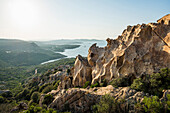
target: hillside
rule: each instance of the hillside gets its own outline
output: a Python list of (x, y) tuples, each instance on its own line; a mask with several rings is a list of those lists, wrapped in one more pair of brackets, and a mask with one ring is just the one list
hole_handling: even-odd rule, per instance
[(35, 70), (37, 70), (37, 75), (40, 75), (48, 71), (49, 70), (51, 70), (61, 65), (70, 65), (72, 66), (75, 60), (74, 58), (64, 58), (66, 59), (62, 59), (54, 62), (41, 65), (24, 66), (10, 67), (0, 68), (0, 90), (4, 90), (5, 88), (5, 90), (10, 89), (10, 90), (19, 86), (22, 84), (26, 83), (28, 80), (29, 79), (33, 77), (35, 73)]
[(48, 60), (60, 58), (65, 57), (64, 55), (57, 53), (51, 52), (53, 51), (43, 49), (37, 45), (37, 44), (33, 42), (29, 42), (20, 40), (8, 39), (0, 39), (0, 61), (2, 64), (0, 65), (1, 67), (12, 66), (21, 66), (34, 65), (39, 64), (43, 62)]
[(3, 51), (19, 52), (36, 52), (37, 51), (38, 52), (43, 50), (33, 42), (29, 42), (15, 39), (0, 39), (0, 50)]

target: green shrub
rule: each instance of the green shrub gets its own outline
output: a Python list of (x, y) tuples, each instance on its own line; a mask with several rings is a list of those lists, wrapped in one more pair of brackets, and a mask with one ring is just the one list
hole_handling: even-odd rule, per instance
[(53, 91), (53, 87), (54, 86), (50, 85), (46, 87), (45, 87), (42, 92), (45, 93), (47, 93), (51, 91), (52, 89)]
[(38, 86), (34, 86), (36, 87), (32, 87), (30, 90), (30, 93), (27, 95), (30, 97), (31, 99), (31, 97), (34, 92), (38, 92), (39, 88)]
[(38, 103), (39, 101), (40, 96), (39, 92), (34, 92), (31, 97), (31, 99), (34, 101), (32, 102)]
[(134, 107), (135, 109), (135, 113), (141, 113), (145, 112), (145, 111), (142, 105), (140, 104), (142, 103), (137, 102), (137, 104), (136, 102)]
[(113, 87), (123, 87), (130, 86), (131, 85), (131, 81), (130, 80), (131, 76), (127, 77), (125, 77), (117, 78), (113, 79), (110, 83)]
[(0, 96), (0, 103), (4, 103), (4, 99), (5, 100), (3, 96)]
[(99, 87), (100, 86), (98, 82), (96, 83), (91, 85), (90, 88)]
[(41, 111), (43, 109), (40, 107), (34, 107), (34, 112), (36, 113)]
[(170, 112), (170, 94), (167, 94), (166, 98), (167, 96), (167, 101), (165, 102), (165, 106), (164, 107), (166, 112)]
[(30, 94), (29, 89), (25, 88), (25, 89), (16, 95), (16, 99), (19, 100), (25, 99), (23, 100), (29, 100), (29, 94), (28, 96), (29, 92)]
[(0, 103), (0, 113), (11, 113), (11, 109), (13, 109), (17, 104), (13, 101), (14, 102), (6, 103)]
[(163, 111), (163, 106), (161, 102), (160, 102), (158, 97), (156, 96), (152, 96), (154, 97), (144, 97), (144, 101), (143, 99), (144, 107), (143, 105), (145, 112), (155, 113), (158, 113), (162, 111)]
[(113, 113), (117, 112), (117, 109), (118, 105), (117, 107), (118, 104), (114, 98), (107, 94), (105, 95), (101, 97), (103, 98), (101, 98), (99, 103), (93, 106), (93, 111), (96, 113)]
[(151, 75), (146, 75), (142, 78), (135, 79), (133, 82), (133, 84), (131, 84), (131, 88), (141, 91), (145, 91), (143, 92), (148, 93), (152, 95), (156, 95), (160, 97), (162, 97), (163, 92), (161, 92), (165, 89), (170, 89), (170, 69), (166, 68), (162, 69), (161, 69), (159, 73), (155, 73)]
[(101, 87), (106, 87), (107, 86), (107, 82), (105, 78), (103, 81), (102, 79), (102, 82), (100, 84)]
[(90, 81), (86, 81), (83, 87), (83, 88), (87, 88), (90, 84)]
[(25, 112), (26, 113), (36, 113), (34, 111), (34, 107), (36, 107), (32, 105), (30, 106), (29, 107)]
[(58, 80), (53, 87), (54, 91), (55, 90), (58, 88), (59, 84), (59, 83), (62, 81)]
[(7, 91), (1, 94), (3, 97), (9, 98), (7, 97), (12, 97), (13, 95), (11, 91)]
[(39, 92), (42, 92), (44, 88), (48, 86), (50, 84), (43, 84), (43, 85), (39, 87)]
[(51, 94), (47, 94), (49, 95), (45, 95), (44, 98), (43, 102), (41, 103), (48, 105), (52, 102), (54, 98), (53, 97)]
[(140, 78), (138, 78), (134, 80), (132, 85), (131, 86), (132, 89), (140, 90), (144, 91), (145, 89), (143, 80)]

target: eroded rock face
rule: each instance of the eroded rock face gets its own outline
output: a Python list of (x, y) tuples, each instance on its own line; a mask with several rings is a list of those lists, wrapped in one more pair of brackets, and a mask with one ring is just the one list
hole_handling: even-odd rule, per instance
[[(158, 20), (158, 23), (152, 23), (139, 25), (129, 26), (123, 31), (122, 35), (118, 36), (118, 38), (114, 40), (109, 38), (105, 41), (107, 41), (107, 46), (103, 48), (99, 47), (94, 44), (90, 47), (88, 53), (87, 60), (79, 55), (77, 56), (76, 61), (70, 75), (66, 81), (70, 81), (66, 85), (75, 87), (79, 86), (82, 87), (86, 81), (90, 81), (92, 84), (103, 81), (105, 79), (107, 82), (113, 79), (113, 78), (129, 76), (133, 76), (134, 78), (139, 77), (142, 75), (151, 74), (157, 72), (162, 68), (166, 67), (170, 68), (170, 25), (166, 23), (160, 23), (160, 20)], [(161, 19), (167, 22), (170, 20), (170, 15), (166, 15)]]
[[(107, 41), (107, 46), (103, 48), (97, 47), (96, 44), (92, 45), (89, 49), (88, 57), (87, 58), (89, 63), (92, 68), (92, 84), (98, 81), (99, 82), (104, 79), (111, 80), (112, 78), (126, 76), (133, 75), (137, 77), (143, 74), (151, 74), (155, 72), (159, 72), (157, 71), (162, 68), (169, 67), (170, 69), (170, 25), (157, 23), (148, 23), (150, 24), (145, 24), (132, 26), (128, 26), (123, 32), (121, 36), (114, 40), (109, 38), (105, 41)], [(168, 18), (162, 18), (165, 20), (169, 19), (170, 20), (168, 15)]]
[(72, 76), (73, 74), (72, 78), (73, 78), (72, 82), (73, 86), (77, 87), (75, 86), (83, 87), (83, 85), (84, 85), (86, 81), (90, 81), (92, 80), (91, 73), (92, 70), (91, 67), (88, 62), (87, 59), (84, 58), (80, 55), (79, 54), (76, 58), (75, 65), (74, 63), (74, 68), (72, 70)]
[(167, 14), (167, 15), (156, 21), (158, 22), (158, 23), (170, 25), (170, 14)]

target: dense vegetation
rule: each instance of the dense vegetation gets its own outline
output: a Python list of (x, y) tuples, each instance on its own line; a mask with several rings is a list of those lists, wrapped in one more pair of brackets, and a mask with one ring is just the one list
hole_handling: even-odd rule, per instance
[(166, 68), (162, 69), (161, 69), (159, 73), (155, 73), (151, 75), (147, 75), (140, 78), (135, 79), (132, 85), (131, 84), (131, 88), (141, 91), (143, 91), (152, 95), (156, 95), (160, 97), (162, 96), (163, 92), (163, 90), (170, 89), (170, 69)]
[[(54, 80), (50, 80), (49, 78), (50, 74), (52, 74), (58, 71), (62, 71), (61, 66), (62, 65), (68, 65), (73, 66), (75, 59), (73, 58), (67, 59), (69, 58), (65, 59), (64, 59), (56, 61), (51, 63), (29, 67), (24, 67), (16, 68), (18, 67), (13, 68), (9, 68), (8, 72), (7, 70), (2, 71), (0, 72), (9, 76), (7, 77), (1, 76), (1, 78), (5, 81), (7, 86), (6, 88), (10, 88), (11, 90), (0, 94), (0, 112), (2, 112), (6, 113), (10, 112), (13, 107), (16, 106), (21, 107), (20, 104), (24, 102), (25, 103), (28, 105), (28, 109), (24, 112), (29, 113), (35, 113), (39, 112), (46, 113), (56, 113), (56, 110), (50, 109), (47, 110), (47, 107), (49, 103), (53, 100), (53, 96), (51, 95), (46, 95), (43, 102), (43, 106), (39, 106), (40, 95), (43, 94), (45, 94), (51, 91), (52, 90), (56, 90), (60, 82), (60, 77), (59, 77)], [(41, 83), (33, 80), (38, 76), (45, 82), (41, 85), (37, 85)], [(34, 74), (34, 70), (36, 69), (39, 71), (38, 72), (35, 76)], [(10, 84), (11, 82), (16, 84)], [(10, 79), (10, 76), (14, 76), (12, 77)], [(67, 72), (69, 72), (68, 69)], [(21, 112), (23, 110), (22, 108)], [(8, 107), (3, 107), (6, 106)]]
[(146, 93), (149, 93), (151, 95), (155, 95), (159, 97), (162, 97), (163, 91), (169, 89), (170, 89), (170, 69), (166, 68), (162, 68), (164, 69), (161, 69), (159, 73), (155, 73), (151, 75), (144, 75), (140, 77), (133, 80), (133, 82), (131, 82), (131, 80), (132, 76), (120, 78), (117, 78), (115, 79), (111, 82), (109, 83), (115, 87), (122, 87), (129, 86), (133, 89), (140, 91), (142, 91)]
[[(114, 97), (111, 96), (107, 94), (103, 96), (102, 97), (98, 103), (94, 105), (93, 106), (93, 112), (96, 113), (117, 113), (115, 112), (120, 113), (128, 113), (130, 109), (130, 105), (131, 103), (122, 99), (123, 100), (115, 100)], [(142, 103), (140, 104), (141, 103), (136, 103), (136, 104), (133, 109), (134, 109), (136, 113), (166, 113), (170, 112), (170, 94), (167, 95), (168, 99), (167, 101), (162, 102), (158, 99), (160, 98), (156, 96), (150, 97), (144, 97), (144, 99)], [(134, 112), (133, 110), (132, 112)]]
[(67, 65), (67, 64), (72, 66), (74, 63), (75, 59), (73, 58), (65, 58), (67, 59), (62, 59), (54, 62), (41, 65), (27, 66), (12, 67), (0, 68), (0, 90), (5, 89), (11, 89), (15, 88), (15, 91), (19, 86), (20, 88), (23, 83), (24, 85), (25, 80), (29, 79), (30, 78), (34, 75), (35, 71), (36, 68), (38, 72), (37, 74), (41, 75), (42, 74), (49, 70), (50, 70), (61, 65)]

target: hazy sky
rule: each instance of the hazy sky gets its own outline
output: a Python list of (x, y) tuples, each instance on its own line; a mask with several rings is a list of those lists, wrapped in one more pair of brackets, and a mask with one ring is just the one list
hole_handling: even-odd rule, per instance
[(27, 40), (46, 40), (65, 39), (63, 38), (70, 39), (78, 39), (82, 38), (95, 39), (102, 39), (104, 40), (109, 37), (111, 38), (115, 38), (120, 35), (127, 25), (132, 25), (142, 23), (156, 22), (156, 20), (169, 13), (170, 13), (170, 0), (0, 0), (0, 38), (11, 38)]

